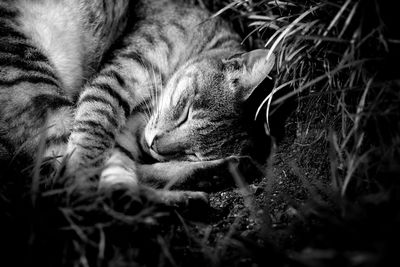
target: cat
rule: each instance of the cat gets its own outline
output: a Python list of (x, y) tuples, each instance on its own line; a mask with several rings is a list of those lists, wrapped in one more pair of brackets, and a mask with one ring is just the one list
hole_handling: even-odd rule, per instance
[[(219, 172), (227, 172), (230, 162), (239, 160), (255, 147), (248, 132), (249, 123), (244, 119), (243, 106), (256, 87), (263, 81), (273, 67), (274, 57), (268, 50), (262, 49), (246, 52), (242, 47), (240, 37), (221, 18), (210, 18), (211, 14), (207, 11), (178, 1), (149, 1), (137, 1), (128, 15), (135, 17), (134, 23), (126, 32), (119, 49), (112, 52), (109, 60), (91, 80), (85, 84), (74, 108), (70, 103), (63, 105), (64, 98), (56, 103), (49, 113), (45, 156), (66, 156), (67, 166), (66, 172), (75, 178), (78, 184), (84, 182), (88, 177), (82, 173), (94, 166), (105, 166), (100, 176), (100, 186), (107, 187), (121, 183), (134, 188), (139, 184), (149, 184), (153, 187), (196, 189), (205, 190), (216, 182), (212, 178)], [(154, 192), (165, 202), (183, 201), (188, 198), (206, 198), (201, 192), (159, 190)], [(40, 105), (43, 101), (52, 102), (40, 96), (38, 106), (41, 124), (43, 125), (44, 110)], [(111, 45), (107, 44), (93, 51), (104, 51)], [(114, 41), (119, 34), (102, 38)], [(123, 28), (124, 22), (117, 22), (117, 29)], [(78, 69), (83, 78), (89, 76), (83, 71)], [(64, 73), (56, 68), (58, 76), (62, 77)], [(92, 60), (92, 65), (98, 64), (99, 60)], [(20, 113), (19, 118), (24, 117), (26, 113)], [(96, 59), (103, 57), (97, 53)]]
[(81, 90), (83, 84), (91, 75), (97, 71), (106, 52), (115, 41), (122, 33), (127, 23), (127, 15), (129, 8), (129, 0), (110, 1), (106, 0), (84, 0), (58, 1), (44, 0), (37, 1), (31, 0), (18, 0), (14, 1), (0, 0), (0, 7), (0, 147), (4, 158), (14, 154), (32, 161), (37, 156), (41, 138), (48, 151), (58, 151), (68, 140), (73, 122), (74, 103)]
[[(71, 155), (69, 162), (74, 172), (79, 165), (97, 161), (104, 162), (107, 167), (101, 175), (101, 183), (145, 183), (160, 186), (172, 184), (177, 188), (185, 188), (206, 190), (211, 183), (203, 181), (214, 173), (228, 170), (228, 162), (238, 160), (234, 156), (246, 155), (245, 149), (253, 146), (247, 127), (249, 118), (244, 118), (244, 104), (254, 90), (266, 77), (273, 67), (274, 57), (265, 49), (256, 50), (246, 53), (241, 45), (241, 39), (226, 22), (219, 18), (210, 19), (211, 14), (204, 10), (175, 1), (143, 1), (136, 8), (137, 17), (133, 31), (125, 38), (123, 48), (115, 52), (113, 60), (89, 83), (78, 102), (73, 131), (70, 140), (68, 151)], [(98, 95), (104, 92), (106, 88), (112, 88), (115, 95), (113, 99), (106, 100)], [(109, 150), (115, 140), (117, 145), (114, 149)], [(90, 127), (94, 121), (99, 124), (94, 128)], [(104, 107), (98, 112), (92, 111)], [(111, 70), (114, 74), (108, 75)]]

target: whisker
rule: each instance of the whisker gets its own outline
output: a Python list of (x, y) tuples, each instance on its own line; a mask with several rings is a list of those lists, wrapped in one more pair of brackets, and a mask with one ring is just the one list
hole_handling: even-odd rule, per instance
[(148, 102), (149, 100), (150, 99), (143, 97), (145, 96), (141, 96), (141, 98), (145, 105), (146, 109), (145, 111), (144, 109), (144, 114), (147, 121), (150, 119), (151, 115), (151, 109)]
[[(156, 78), (158, 78), (157, 83), (155, 88), (157, 102), (156, 101), (157, 105), (157, 114), (159, 114), (160, 110), (160, 105), (157, 103), (159, 103), (158, 100), (159, 97), (161, 101), (162, 99), (161, 100), (162, 93), (161, 95), (162, 89), (162, 78), (160, 73), (158, 73), (158, 77)], [(157, 95), (160, 94), (160, 96)], [(160, 88), (157, 88), (158, 87)]]

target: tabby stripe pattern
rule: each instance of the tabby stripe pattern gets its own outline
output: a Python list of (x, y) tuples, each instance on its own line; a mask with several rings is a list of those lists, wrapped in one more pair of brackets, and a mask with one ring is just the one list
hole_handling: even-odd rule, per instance
[[(68, 152), (74, 155), (80, 155), (84, 161), (101, 161), (105, 149), (113, 145), (117, 133), (120, 128), (125, 122), (126, 118), (130, 115), (131, 107), (128, 100), (129, 96), (125, 88), (126, 80), (117, 70), (105, 69), (104, 74), (100, 74), (90, 83), (85, 87), (85, 91), (81, 95), (77, 105), (77, 111), (71, 136), (68, 148)], [(75, 162), (77, 168), (82, 163)]]
[[(68, 147), (69, 152), (74, 151), (70, 163), (73, 169), (80, 165), (102, 163), (110, 154), (115, 142), (113, 138), (124, 126), (129, 116), (141, 113), (145, 115), (153, 108), (150, 102), (156, 101), (161, 89), (178, 68), (185, 64), (189, 59), (200, 60), (198, 56), (203, 52), (232, 46), (241, 52), (239, 36), (232, 33), (229, 27), (220, 20), (210, 21), (208, 12), (200, 13), (195, 15), (197, 20), (192, 20), (193, 16), (186, 10), (184, 6), (174, 7), (174, 13), (179, 12), (180, 16), (170, 16), (169, 10), (162, 14), (165, 4), (170, 5), (170, 2), (156, 1), (143, 2), (144, 8), (135, 10), (139, 17), (134, 27), (123, 40), (126, 46), (113, 54), (114, 58), (104, 68), (95, 79), (86, 86), (78, 102), (75, 124)], [(137, 141), (140, 154), (146, 155), (139, 141)], [(132, 158), (127, 149), (118, 149)], [(96, 162), (87, 163), (87, 159), (96, 159)], [(99, 149), (104, 145), (103, 150)]]
[[(0, 117), (0, 126), (2, 130), (0, 140), (7, 140), (8, 147), (18, 151), (21, 146), (23, 151), (31, 155), (36, 151), (40, 139), (47, 127), (46, 145), (65, 143), (68, 135), (64, 132), (52, 131), (51, 126), (57, 127), (57, 117), (70, 113), (69, 109), (72, 105), (71, 101), (66, 97), (61, 88), (61, 83), (52, 65), (45, 54), (33, 44), (29, 38), (21, 31), (18, 21), (21, 16), (20, 12), (8, 2), (1, 2), (0, 7)], [(53, 116), (46, 123), (46, 118), (51, 112)]]
[[(95, 72), (107, 50), (123, 32), (128, 21), (127, 16), (132, 0), (82, 0), (60, 1), (44, 0), (42, 1), (0, 1), (0, 149), (3, 143), (10, 149), (9, 154), (21, 151), (32, 159), (37, 156), (39, 140), (45, 137), (45, 156), (63, 156), (72, 129), (73, 117), (73, 100), (79, 92), (82, 82)], [(102, 111), (98, 109), (93, 112), (105, 118), (113, 126), (118, 126), (112, 116), (115, 112), (114, 104), (109, 104), (110, 97), (120, 104), (128, 116), (130, 106), (124, 102), (124, 98), (101, 82), (94, 86), (102, 92), (91, 99), (87, 98), (81, 101), (103, 101), (108, 108)], [(95, 120), (84, 120), (76, 125), (76, 131), (87, 131), (100, 124)], [(109, 72), (110, 77), (123, 87), (123, 80), (117, 72)], [(114, 133), (100, 130), (96, 138), (113, 137)]]

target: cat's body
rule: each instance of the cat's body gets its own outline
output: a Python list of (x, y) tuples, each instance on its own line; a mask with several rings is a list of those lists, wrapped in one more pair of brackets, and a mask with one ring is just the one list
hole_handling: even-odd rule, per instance
[[(66, 170), (71, 174), (92, 166), (105, 166), (100, 178), (103, 184), (123, 183), (136, 185), (139, 181), (164, 185), (174, 180), (175, 184), (198, 190), (201, 182), (195, 180), (207, 174), (212, 176), (222, 169), (227, 170), (228, 163), (235, 157), (248, 154), (244, 150), (253, 149), (243, 113), (243, 104), (255, 88), (266, 76), (272, 67), (274, 58), (266, 59), (267, 51), (261, 49), (246, 54), (240, 44), (240, 38), (228, 25), (219, 18), (210, 19), (208, 11), (186, 5), (178, 1), (167, 0), (163, 1), (139, 1), (131, 15), (136, 17), (132, 29), (128, 29), (121, 48), (114, 51), (109, 61), (82, 89), (75, 110), (70, 102), (81, 82), (100, 61), (104, 53), (119, 33), (107, 35), (100, 23), (89, 31), (90, 35), (77, 37), (78, 43), (65, 45), (65, 49), (45, 45), (49, 34), (35, 34), (39, 24), (23, 31), (33, 33), (31, 37), (55, 66), (53, 70), (55, 83), (48, 85), (56, 88), (46, 89), (47, 84), (41, 85), (42, 95), (34, 96), (37, 100), (51, 102), (52, 106), (46, 109), (38, 103), (26, 112), (42, 112), (32, 117), (41, 121), (25, 123), (28, 129), (34, 129), (30, 135), (36, 135), (40, 130), (48, 113), (47, 125), (46, 156), (70, 155)], [(24, 106), (16, 96), (12, 96), (5, 108), (1, 107), (2, 129), (9, 131), (18, 127), (8, 122), (7, 111), (17, 104)], [(113, 20), (107, 25), (118, 33), (124, 26), (123, 6), (113, 3)], [(28, 89), (16, 84), (11, 88), (17, 93), (19, 89), (24, 91), (19, 94), (29, 103), (35, 82), (27, 82)], [(20, 137), (12, 139), (6, 134), (5, 139), (14, 141), (14, 145), (30, 139), (22, 133)], [(33, 142), (27, 144), (29, 154), (38, 147), (39, 138), (35, 137)], [(84, 53), (79, 44), (89, 39), (89, 52)], [(21, 1), (26, 6), (37, 2), (43, 4), (53, 1)], [(40, 12), (30, 8), (22, 17), (27, 19), (31, 12)], [(26, 115), (19, 112), (18, 119), (23, 123)], [(91, 44), (89, 38), (93, 36), (99, 37)], [(67, 1), (55, 1), (64, 7)], [(1, 68), (2, 80), (6, 76)], [(65, 75), (68, 79), (55, 79)], [(54, 96), (57, 101), (47, 101)], [(95, 46), (100, 39), (101, 47)], [(87, 23), (93, 23), (93, 19), (88, 19)], [(68, 54), (73, 57), (67, 62)], [(80, 0), (81, 4), (92, 6)], [(56, 25), (56, 31), (63, 25)], [(75, 114), (72, 122), (71, 112)], [(102, 34), (93, 34), (100, 30)]]
[[(0, 139), (3, 150), (7, 150), (7, 154), (17, 154), (26, 156), (31, 159), (35, 158), (38, 154), (39, 143), (42, 136), (49, 150), (57, 150), (58, 145), (67, 142), (71, 130), (73, 118), (74, 101), (79, 93), (85, 80), (97, 70), (104, 54), (122, 32), (125, 27), (127, 7), (130, 0), (115, 1), (89, 0), (54, 1), (48, 0), (21, 0), (11, 1), (1, 0), (0, 6)], [(44, 133), (47, 125), (48, 131)]]

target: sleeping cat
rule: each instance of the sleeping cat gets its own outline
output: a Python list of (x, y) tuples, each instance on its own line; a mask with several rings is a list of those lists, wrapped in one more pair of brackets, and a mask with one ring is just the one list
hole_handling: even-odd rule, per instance
[[(65, 94), (62, 89), (69, 86), (76, 90), (77, 85), (69, 85), (67, 80), (46, 96), (34, 96), (40, 103), (30, 109), (20, 112), (19, 117), (28, 116), (43, 102), (54, 102), (49, 113), (45, 155), (57, 157), (67, 154), (67, 173), (75, 177), (78, 184), (88, 179), (85, 173), (94, 166), (105, 166), (100, 176), (100, 183), (102, 187), (122, 183), (135, 188), (139, 182), (160, 186), (202, 190), (213, 185), (202, 181), (222, 171), (227, 171), (230, 162), (240, 160), (243, 155), (251, 155), (250, 151), (255, 148), (248, 130), (249, 125), (244, 118), (243, 106), (253, 91), (263, 80), (272, 68), (274, 59), (266, 50), (256, 50), (246, 53), (241, 46), (239, 36), (233, 32), (227, 23), (218, 18), (211, 19), (207, 11), (172, 0), (160, 1), (138, 1), (129, 15), (135, 18), (133, 26), (127, 29), (121, 47), (112, 53), (111, 58), (83, 88), (76, 105), (75, 115), (72, 123), (70, 102), (58, 96)], [(167, 202), (179, 201), (183, 198), (204, 198), (200, 192), (174, 191), (158, 190), (157, 194)], [(54, 76), (63, 76), (62, 68), (57, 68), (57, 60), (52, 59), (50, 50), (50, 62), (56, 65)], [(124, 28), (124, 20), (122, 15), (110, 20), (117, 21), (115, 29)], [(86, 72), (75, 68), (69, 68), (80, 73), (75, 78), (87, 77), (90, 67)], [(102, 35), (95, 35), (114, 41), (118, 34), (107, 36), (104, 29)], [(44, 108), (37, 108), (42, 113), (33, 115), (43, 123)], [(110, 45), (104, 45), (94, 51), (105, 51)], [(38, 145), (32, 142), (27, 145), (33, 151)], [(23, 97), (29, 98), (29, 92), (24, 91)], [(98, 64), (98, 60), (92, 60), (92, 65)], [(19, 102), (11, 98), (12, 105)], [(87, 53), (98, 55), (89, 49)], [(67, 56), (68, 51), (63, 51), (62, 55)], [(30, 1), (19, 1), (25, 5)], [(24, 122), (30, 129), (34, 127)], [(112, 14), (124, 14), (120, 11)]]

